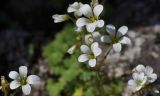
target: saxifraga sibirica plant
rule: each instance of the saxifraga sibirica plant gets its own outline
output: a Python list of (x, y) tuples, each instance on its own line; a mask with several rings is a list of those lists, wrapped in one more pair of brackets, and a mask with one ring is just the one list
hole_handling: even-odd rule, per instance
[[(81, 55), (76, 59), (80, 62), (86, 62), (88, 67), (93, 71), (94, 70), (97, 74), (98, 81), (100, 85), (99, 96), (105, 96), (104, 91), (102, 77), (103, 79), (103, 72), (101, 69), (104, 65), (97, 59), (102, 58), (101, 54), (105, 54), (104, 58), (103, 60), (107, 59), (107, 57), (112, 50), (115, 52), (121, 52), (123, 45), (128, 45), (132, 44), (130, 38), (126, 36), (128, 29), (128, 27), (123, 25), (124, 26), (122, 26), (116, 30), (116, 27), (111, 24), (104, 25), (106, 24), (105, 22), (100, 16), (104, 8), (102, 4), (99, 4), (98, 0), (92, 0), (90, 4), (84, 4), (81, 2), (75, 2), (72, 4), (70, 4), (67, 10), (68, 14), (59, 15), (57, 14), (52, 16), (54, 20), (55, 24), (56, 23), (62, 22), (70, 20), (75, 24), (76, 28), (75, 32), (77, 32), (77, 39), (78, 37), (77, 43), (72, 46), (66, 51), (70, 54), (74, 54), (75, 50), (81, 50)], [(134, 78), (128, 81), (128, 85), (131, 86), (131, 89), (134, 95), (138, 96), (142, 96), (143, 92), (139, 91), (143, 91), (143, 89), (147, 89), (151, 83), (155, 82), (157, 78), (157, 76), (153, 71), (152, 67), (148, 66), (144, 67), (141, 63), (134, 69), (132, 77)], [(102, 44), (107, 46), (108, 49), (103, 49), (106, 47), (101, 47)], [(155, 91), (155, 87), (150, 89), (154, 89)], [(74, 13), (73, 14), (73, 15), (70, 14)]]

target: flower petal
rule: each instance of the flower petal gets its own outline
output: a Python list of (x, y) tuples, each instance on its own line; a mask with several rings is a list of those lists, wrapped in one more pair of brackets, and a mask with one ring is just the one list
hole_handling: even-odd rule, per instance
[(121, 44), (119, 43), (115, 43), (114, 45), (113, 43), (113, 48), (116, 52), (120, 52), (122, 48)]
[(84, 16), (89, 17), (93, 16), (92, 8), (87, 4), (86, 4), (82, 5), (82, 7), (80, 9)]
[(101, 34), (98, 32), (93, 32), (92, 34), (95, 41), (99, 42), (100, 40)]
[(27, 82), (30, 84), (39, 84), (40, 82), (40, 78), (36, 75), (31, 75), (27, 77)]
[(97, 23), (97, 27), (101, 28), (102, 27), (104, 26), (104, 21), (102, 20), (98, 20)]
[(115, 26), (111, 25), (106, 25), (106, 31), (110, 34), (108, 35), (115, 36), (116, 32), (116, 30)]
[(10, 89), (15, 89), (19, 87), (20, 85), (20, 83), (16, 80), (15, 80), (11, 82), (10, 85)]
[(19, 74), (23, 76), (27, 76), (28, 70), (29, 69), (25, 66), (20, 66), (19, 69)]
[(54, 23), (57, 23), (65, 21), (69, 19), (68, 15), (66, 14), (62, 15), (56, 14), (51, 17), (54, 19)]
[(95, 30), (96, 26), (96, 22), (92, 23), (88, 23), (86, 26), (87, 31), (89, 32), (93, 32)]
[(91, 67), (95, 67), (96, 65), (96, 59), (90, 59), (88, 62), (89, 66)]
[(118, 33), (122, 34), (120, 35), (125, 35), (127, 33), (128, 29), (128, 27), (127, 26), (123, 26), (118, 29)]
[(132, 79), (133, 80), (129, 80), (128, 83), (128, 84), (132, 86), (136, 85), (135, 81)]
[(78, 16), (82, 16), (82, 12), (79, 10), (75, 12), (75, 15)]
[(109, 36), (105, 35), (101, 37), (101, 40), (102, 42), (111, 43), (111, 40)]
[(91, 50), (90, 49), (87, 45), (81, 45), (81, 47), (80, 48), (83, 53), (87, 53)]
[(87, 54), (83, 54), (79, 56), (78, 61), (80, 62), (84, 62), (88, 60), (88, 55)]
[(144, 75), (145, 77), (144, 73), (139, 73), (138, 75), (138, 79), (143, 81), (144, 79)]
[(103, 10), (103, 5), (96, 5), (93, 10), (95, 16), (99, 17), (99, 16)]
[(78, 2), (74, 2), (73, 4), (70, 4), (67, 10), (68, 13), (74, 12), (78, 10), (79, 5)]
[(152, 74), (153, 72), (153, 68), (149, 66), (146, 66), (146, 69), (145, 74), (148, 75)]
[(154, 72), (153, 74), (149, 75), (147, 79), (149, 83), (151, 83), (155, 82), (156, 78), (157, 80), (157, 76)]
[(18, 79), (19, 75), (16, 71), (12, 71), (9, 73), (9, 77), (12, 79)]
[(67, 52), (67, 53), (72, 54), (74, 53), (77, 47), (77, 45), (74, 45), (68, 49)]
[(31, 87), (28, 83), (27, 85), (22, 86), (22, 91), (24, 95), (29, 95), (31, 91)]
[(102, 52), (101, 48), (99, 48), (99, 44), (96, 42), (95, 42), (91, 45), (91, 49), (94, 54), (95, 57), (96, 55), (96, 57), (100, 55)]
[(82, 27), (87, 24), (87, 19), (85, 18), (79, 18), (76, 22), (76, 26), (78, 27)]
[(95, 48), (96, 50), (99, 46), (98, 42), (93, 42), (95, 43), (92, 43), (91, 48), (92, 52)]
[(140, 65), (142, 64), (139, 65), (135, 67), (137, 68), (135, 68), (137, 72), (144, 72), (145, 70), (145, 69), (144, 65)]
[(125, 37), (122, 37), (122, 38), (119, 42), (123, 44), (129, 44), (130, 45), (131, 44), (131, 40), (127, 37), (123, 36)]

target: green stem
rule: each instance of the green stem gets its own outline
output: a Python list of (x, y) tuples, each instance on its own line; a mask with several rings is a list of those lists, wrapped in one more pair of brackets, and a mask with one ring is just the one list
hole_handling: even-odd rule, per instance
[(75, 23), (75, 19), (70, 16), (69, 15), (69, 19), (74, 23)]
[(100, 72), (97, 72), (97, 77), (99, 84), (99, 96), (105, 96), (104, 91), (103, 82), (103, 78), (101, 76)]

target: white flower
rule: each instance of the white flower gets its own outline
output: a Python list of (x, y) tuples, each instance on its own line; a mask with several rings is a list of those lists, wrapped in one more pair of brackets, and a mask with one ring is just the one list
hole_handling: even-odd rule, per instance
[(73, 46), (69, 48), (67, 52), (70, 54), (73, 54), (74, 53), (77, 46), (75, 45), (73, 45)]
[(62, 22), (68, 20), (69, 20), (69, 16), (65, 14), (63, 15), (56, 14), (51, 17), (54, 19), (54, 23), (57, 23)]
[(124, 36), (127, 32), (128, 31), (128, 27), (127, 26), (123, 26), (118, 29), (118, 31), (116, 31), (116, 28), (112, 25), (107, 25), (106, 27), (106, 31), (107, 31), (109, 35), (105, 35), (101, 37), (101, 41), (109, 44), (113, 44), (113, 48), (116, 52), (120, 52), (122, 48), (122, 45), (120, 44), (131, 44), (131, 41), (128, 37)]
[(9, 73), (9, 77), (14, 80), (10, 83), (10, 89), (15, 89), (21, 86), (22, 88), (23, 94), (25, 95), (29, 95), (31, 91), (31, 86), (29, 85), (32, 85), (33, 83), (33, 85), (41, 83), (40, 82), (40, 78), (36, 75), (30, 75), (27, 77), (28, 70), (26, 66), (20, 66), (19, 69), (19, 73), (15, 71), (12, 71)]
[(77, 16), (82, 16), (82, 13), (80, 9), (81, 8), (83, 4), (80, 2), (75, 2), (72, 4), (70, 4), (67, 10), (68, 14), (69, 13), (75, 12), (73, 13)]
[(142, 72), (146, 75), (144, 76), (147, 76), (147, 83), (152, 83), (157, 79), (157, 75), (154, 73), (153, 72), (153, 68), (149, 66), (144, 67), (146, 66), (139, 64), (141, 65), (136, 66), (135, 71), (138, 72)]
[(94, 42), (99, 42), (100, 40), (101, 34), (98, 32), (93, 32), (90, 34), (85, 35), (85, 43), (88, 45), (92, 44)]
[(86, 45), (81, 45), (81, 47), (80, 48), (83, 54), (79, 56), (78, 61), (80, 62), (84, 62), (88, 61), (89, 66), (91, 67), (95, 67), (96, 65), (96, 57), (100, 55), (102, 51), (99, 47), (99, 44), (96, 42), (92, 43), (91, 48), (90, 48)]
[(101, 5), (96, 5), (93, 9), (92, 11), (91, 5), (90, 7), (88, 4), (84, 4), (80, 9), (83, 14), (85, 17), (79, 18), (76, 22), (77, 27), (81, 27), (86, 26), (87, 31), (89, 32), (93, 32), (96, 28), (97, 27), (101, 28), (102, 27), (104, 26), (104, 21), (103, 20), (99, 20), (99, 16), (103, 10), (103, 6)]
[(133, 92), (139, 91), (145, 84), (147, 79), (145, 75), (143, 74), (145, 73), (133, 73), (133, 79), (129, 80), (128, 83), (129, 85), (133, 87)]

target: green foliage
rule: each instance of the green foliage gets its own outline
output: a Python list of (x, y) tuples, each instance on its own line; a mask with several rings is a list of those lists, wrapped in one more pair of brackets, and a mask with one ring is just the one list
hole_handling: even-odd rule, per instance
[[(87, 69), (87, 65), (83, 63), (81, 64), (80, 65), (77, 61), (77, 59), (80, 53), (78, 49), (75, 53), (76, 54), (70, 55), (69, 55), (66, 53), (69, 47), (75, 43), (76, 33), (73, 29), (75, 28), (71, 25), (67, 25), (63, 30), (63, 31), (59, 33), (55, 36), (55, 40), (45, 46), (43, 55), (48, 61), (49, 66), (50, 70), (53, 74), (53, 76), (48, 79), (47, 84), (47, 88), (50, 95), (51, 96), (99, 96), (98, 89), (98, 83), (97, 81), (95, 72), (88, 68)], [(117, 82), (113, 82), (113, 86), (111, 87), (106, 84), (105, 89), (106, 94), (111, 94), (111, 93), (108, 92), (113, 92), (112, 95), (110, 96), (115, 96), (120, 92), (122, 88), (121, 88), (123, 84), (118, 81)]]

